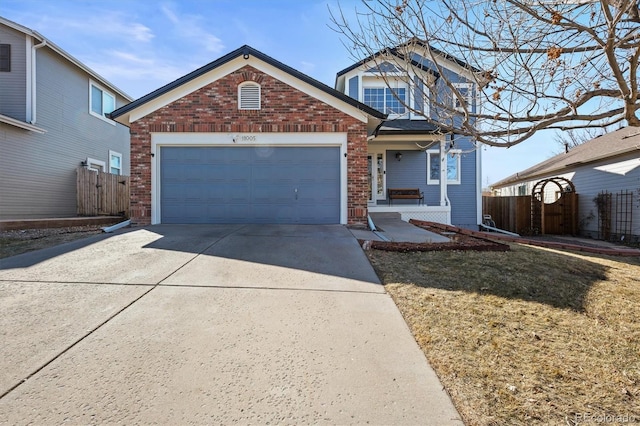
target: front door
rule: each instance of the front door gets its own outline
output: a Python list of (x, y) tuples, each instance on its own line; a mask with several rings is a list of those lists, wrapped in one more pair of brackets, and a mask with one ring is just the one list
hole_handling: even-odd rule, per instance
[(378, 200), (386, 200), (386, 195), (385, 188), (386, 184), (384, 162), (384, 153), (370, 153), (368, 156), (368, 196), (369, 204), (375, 205)]

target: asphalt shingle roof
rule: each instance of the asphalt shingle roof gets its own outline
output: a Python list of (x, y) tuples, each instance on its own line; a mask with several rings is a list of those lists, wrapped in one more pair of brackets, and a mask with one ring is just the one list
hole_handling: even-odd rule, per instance
[(435, 134), (440, 132), (439, 127), (424, 120), (396, 119), (398, 120), (388, 120), (383, 122), (376, 133), (377, 135), (402, 134)]
[(611, 158), (637, 150), (640, 157), (640, 127), (626, 127), (593, 139), (571, 149), (567, 152), (559, 154), (520, 172), (510, 176), (491, 185), (494, 189), (530, 180), (534, 178), (548, 175), (564, 173), (583, 164)]

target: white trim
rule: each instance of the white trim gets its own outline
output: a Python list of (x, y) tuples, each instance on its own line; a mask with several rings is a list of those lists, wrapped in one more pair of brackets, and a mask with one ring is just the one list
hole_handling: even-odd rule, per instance
[[(86, 161), (87, 165), (87, 169), (92, 170), (97, 172), (99, 171), (106, 172), (106, 162), (88, 157), (87, 157)], [(98, 166), (102, 169), (100, 170), (94, 168), (94, 166)]]
[[(458, 178), (454, 180), (447, 179), (447, 185), (457, 185), (461, 184), (461, 150), (457, 149), (447, 151), (447, 163), (449, 160), (449, 156), (452, 152), (455, 156), (457, 163)], [(426, 151), (427, 153), (427, 185), (440, 185), (440, 179), (435, 179), (431, 178), (431, 155), (436, 154), (440, 157), (440, 150), (430, 149)], [(444, 168), (441, 167), (441, 173)]]
[(122, 175), (123, 163), (123, 155), (120, 153), (115, 151), (109, 150), (109, 155), (108, 160), (109, 166), (107, 172), (108, 173), (113, 174), (115, 174), (111, 172), (112, 167), (111, 163), (112, 157), (119, 157), (120, 161), (120, 167), (118, 172), (117, 175)]
[(29, 35), (25, 35), (26, 43), (26, 65), (26, 72), (25, 76), (26, 84), (26, 122), (31, 123), (32, 117), (32, 106), (33, 98), (32, 100), (33, 80), (32, 76), (33, 68), (33, 56), (31, 50), (33, 46), (33, 39)]
[(88, 100), (89, 104), (88, 106), (89, 114), (111, 124), (115, 126), (116, 122), (106, 117), (104, 111), (104, 103), (102, 114), (98, 114), (92, 110), (92, 85), (98, 89), (102, 92), (103, 98), (105, 94), (113, 98), (114, 110), (117, 109), (117, 99), (115, 95), (103, 86), (93, 80), (89, 79), (89, 95)]
[(151, 132), (151, 151), (153, 158), (151, 165), (151, 224), (161, 224), (160, 184), (161, 147), (174, 146), (192, 146), (237, 147), (270, 146), (294, 147), (333, 146), (340, 148), (340, 223), (346, 225), (348, 221), (347, 148), (347, 133), (190, 133), (175, 132), (169, 133), (157, 133)]
[(26, 130), (32, 131), (36, 133), (42, 134), (46, 133), (46, 130), (28, 123), (15, 119), (11, 117), (0, 114), (0, 122), (14, 126)]
[[(387, 157), (386, 152), (388, 147), (379, 145), (375, 146), (369, 145), (369, 149), (367, 153), (367, 157), (371, 156), (372, 158), (372, 195), (373, 199), (368, 201), (369, 205), (373, 206), (377, 205), (377, 201), (381, 200), (383, 201), (387, 199), (387, 178), (386, 174), (387, 164)], [(377, 159), (378, 155), (382, 155), (383, 174), (382, 175), (382, 195), (377, 194), (377, 182), (374, 178), (374, 174), (377, 179)], [(376, 191), (373, 191), (374, 186)], [(376, 173), (373, 173), (374, 169)]]

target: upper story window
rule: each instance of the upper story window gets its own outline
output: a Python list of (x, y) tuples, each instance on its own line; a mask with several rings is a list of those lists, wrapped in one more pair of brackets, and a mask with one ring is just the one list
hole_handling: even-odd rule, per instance
[(115, 110), (115, 96), (105, 90), (100, 86), (93, 82), (90, 82), (90, 114), (91, 114), (102, 119), (108, 120), (105, 116)]
[(241, 110), (261, 110), (261, 87), (258, 83), (252, 82), (243, 82), (238, 87), (238, 108)]
[(122, 154), (114, 151), (109, 150), (109, 173), (118, 175), (122, 175)]
[(473, 98), (472, 83), (454, 83), (453, 85), (456, 89), (460, 95), (461, 99), (456, 96), (453, 96), (453, 100), (454, 108), (459, 111), (470, 110), (473, 108)]
[(11, 72), (11, 44), (0, 44), (0, 72)]
[(406, 109), (405, 105), (407, 101), (407, 90), (404, 88), (397, 88), (393, 89), (386, 87), (364, 87), (364, 99), (363, 103), (375, 109), (384, 113), (402, 115), (406, 113)]
[[(459, 150), (450, 150), (447, 155), (447, 172), (447, 184), (461, 184), (460, 169), (460, 159), (461, 155)], [(427, 150), (427, 184), (439, 184), (440, 180), (440, 168), (441, 164), (439, 150)]]

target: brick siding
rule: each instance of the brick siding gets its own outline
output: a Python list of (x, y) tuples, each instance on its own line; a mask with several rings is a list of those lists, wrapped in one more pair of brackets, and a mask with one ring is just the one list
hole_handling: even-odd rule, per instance
[[(294, 132), (310, 133), (317, 132), (334, 132), (347, 133), (347, 158), (348, 224), (366, 224), (368, 192), (367, 137), (366, 124), (250, 66), (246, 66), (170, 104), (163, 107), (131, 124), (131, 220), (134, 225), (149, 225), (151, 220), (151, 141), (150, 132), (232, 132), (249, 133)], [(245, 81), (257, 81), (261, 86), (261, 110), (239, 110), (237, 102), (238, 84)]]

